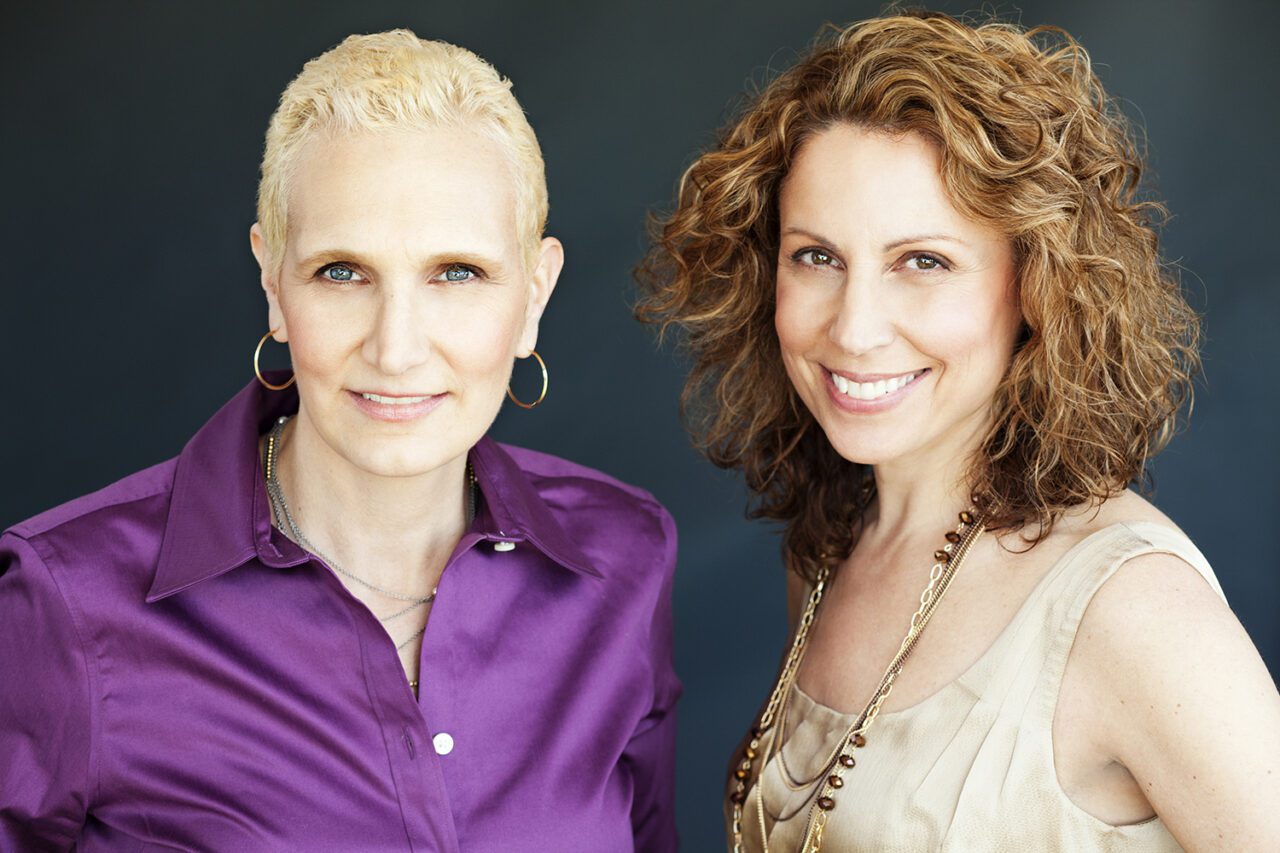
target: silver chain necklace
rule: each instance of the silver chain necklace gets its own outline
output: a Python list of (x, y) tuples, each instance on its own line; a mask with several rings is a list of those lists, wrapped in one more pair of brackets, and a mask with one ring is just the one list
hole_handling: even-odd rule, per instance
[[(278, 455), (284, 428), (290, 418), (284, 415), (277, 420), (268, 436), (264, 457), (264, 470), (267, 490), (272, 508), (276, 527), (285, 533), (282, 523), (288, 527), (287, 534), (302, 547), (319, 557), (336, 572), (368, 589), (395, 600), (409, 602), (408, 606), (379, 620), (385, 623), (407, 614), (432, 602), (436, 596), (437, 590), (433, 589), (426, 597), (408, 595), (383, 588), (343, 568), (313, 545), (300, 528), (293, 516), (278, 478)], [(474, 472), (468, 460), (467, 474), (469, 492), (467, 524), (474, 519), (476, 511), (476, 493)], [(398, 652), (425, 633), (425, 626), (396, 646)]]

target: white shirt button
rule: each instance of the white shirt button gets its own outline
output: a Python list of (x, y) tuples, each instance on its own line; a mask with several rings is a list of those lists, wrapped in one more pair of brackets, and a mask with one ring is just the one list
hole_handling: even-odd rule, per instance
[(508, 541), (496, 541), (493, 546), (495, 552), (509, 552), (515, 549), (515, 543)]
[(452, 752), (454, 745), (454, 738), (448, 733), (442, 732), (437, 734), (433, 738), (433, 746), (438, 755), (447, 755)]

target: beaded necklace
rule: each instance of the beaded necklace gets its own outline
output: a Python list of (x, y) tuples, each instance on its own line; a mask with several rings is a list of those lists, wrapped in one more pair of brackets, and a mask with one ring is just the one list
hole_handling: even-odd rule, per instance
[[(818, 853), (821, 848), (823, 832), (847, 772), (857, 764), (853, 753), (867, 744), (865, 735), (889, 695), (902, 668), (975, 541), (985, 529), (985, 515), (967, 509), (959, 514), (959, 526), (946, 534), (946, 544), (934, 554), (935, 563), (907, 633), (871, 699), (837, 743), (817, 774), (808, 780), (797, 780), (782, 763), (786, 785), (796, 791), (815, 784), (800, 853)], [(745, 853), (742, 829), (745, 804), (752, 784), (759, 784), (764, 766), (774, 757), (781, 759), (781, 741), (792, 690), (806, 647), (809, 633), (830, 580), (830, 565), (820, 567), (780, 675), (734, 771), (735, 781), (731, 795), (733, 853)], [(768, 853), (763, 789), (757, 792), (757, 815), (763, 853)], [(763, 756), (760, 752), (761, 738), (777, 725), (778, 729)], [(804, 809), (803, 805), (794, 814), (776, 816), (777, 821), (789, 819)]]

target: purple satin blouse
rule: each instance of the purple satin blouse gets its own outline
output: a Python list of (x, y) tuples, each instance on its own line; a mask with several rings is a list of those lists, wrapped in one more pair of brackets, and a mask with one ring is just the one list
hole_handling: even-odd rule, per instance
[(0, 849), (265, 851), (668, 851), (676, 849), (673, 807), (676, 681), (671, 660), (671, 585), (676, 539), (672, 518), (649, 494), (589, 469), (546, 455), (481, 439), (470, 454), (481, 495), (477, 515), (444, 569), (421, 649), (421, 699), (414, 699), (389, 635), (327, 567), (272, 528), (257, 439), (280, 414), (297, 410), (296, 395), (262, 390), (255, 381), (220, 410), (176, 458), (17, 525), (0, 537)]

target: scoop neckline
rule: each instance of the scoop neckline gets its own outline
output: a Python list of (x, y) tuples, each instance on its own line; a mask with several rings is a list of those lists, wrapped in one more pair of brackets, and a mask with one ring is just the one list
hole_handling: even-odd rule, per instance
[[(1094, 540), (1119, 528), (1125, 528), (1136, 535), (1141, 535), (1134, 528), (1138, 526), (1151, 525), (1185, 537), (1177, 528), (1154, 521), (1137, 521), (1133, 522), (1115, 522), (1084, 537), (1069, 548), (1049, 569), (1028, 594), (1011, 618), (988, 646), (973, 662), (954, 678), (941, 685), (938, 689), (912, 704), (892, 711), (881, 710), (875, 719), (882, 720), (908, 715), (931, 703), (969, 678), (1003, 644), (1023, 615), (1029, 604), (1040, 596), (1043, 590), (1084, 547)], [(814, 707), (843, 720), (853, 720), (861, 711), (845, 712), (819, 701), (801, 687), (798, 678), (792, 684), (792, 690), (797, 693)]]

